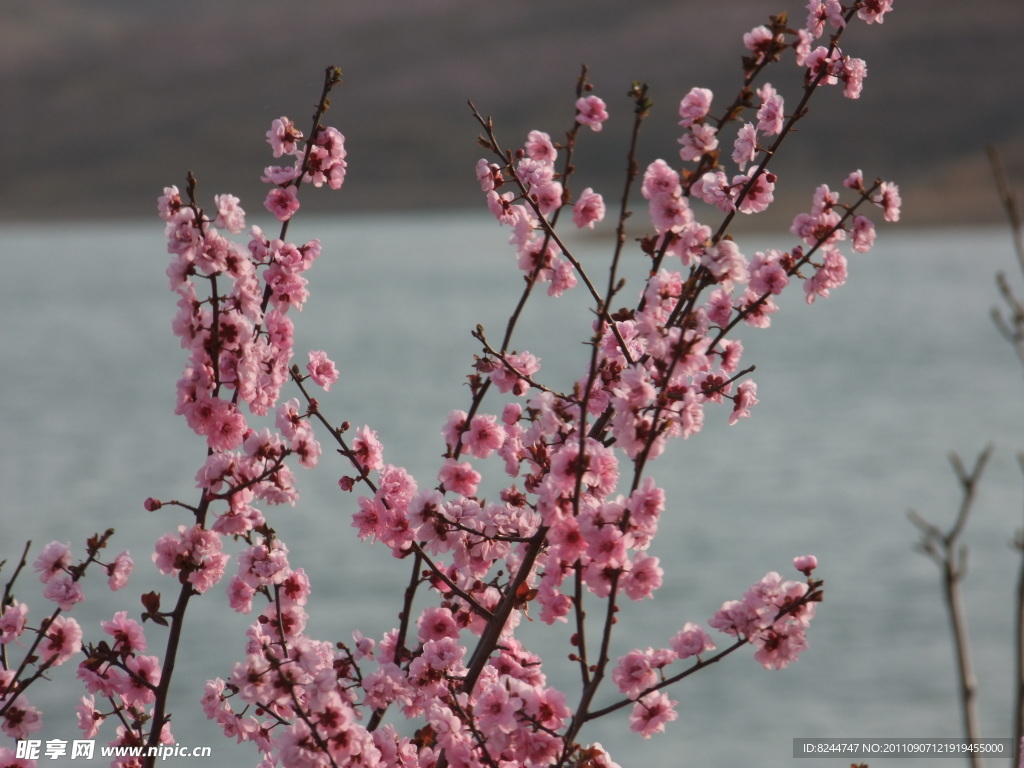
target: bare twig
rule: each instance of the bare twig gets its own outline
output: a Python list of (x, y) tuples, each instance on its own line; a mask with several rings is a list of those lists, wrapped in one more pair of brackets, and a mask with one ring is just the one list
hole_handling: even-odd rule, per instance
[[(966, 572), (967, 547), (958, 542), (974, 501), (977, 486), (984, 468), (995, 446), (989, 444), (979, 455), (972, 470), (968, 473), (957, 453), (950, 454), (950, 460), (962, 490), (962, 501), (955, 521), (949, 531), (944, 533), (913, 510), (908, 513), (911, 520), (923, 533), (917, 548), (932, 558), (939, 566), (942, 572), (944, 593), (952, 629), (956, 665), (959, 673), (960, 697), (965, 738), (973, 742), (979, 738), (976, 708), (976, 682), (971, 666), (966, 619), (964, 615), (960, 584)], [(981, 768), (982, 762), (979, 754), (970, 752), (969, 757), (971, 768)]]
[[(1018, 580), (1015, 610), (1015, 669), (1013, 699), (1014, 703), (1013, 728), (1013, 752), (1011, 766), (1017, 766), (1020, 758), (1020, 746), (1024, 731), (1024, 558), (1022, 558)], [(997, 328), (1006, 340), (1013, 346), (1019, 360), (1024, 366), (1024, 306), (1013, 292), (1005, 273), (999, 272), (996, 276), (996, 284), (1005, 304), (1008, 320), (998, 306), (992, 308), (992, 316)], [(1015, 193), (1009, 182), (999, 152), (992, 144), (987, 149), (990, 162), (1001, 203), (1009, 221), (1014, 246), (1020, 270), (1024, 273), (1024, 227)], [(1024, 552), (1024, 532), (1018, 532), (1014, 543), (1017, 549)], [(1018, 460), (1024, 472), (1024, 454), (1018, 454)]]

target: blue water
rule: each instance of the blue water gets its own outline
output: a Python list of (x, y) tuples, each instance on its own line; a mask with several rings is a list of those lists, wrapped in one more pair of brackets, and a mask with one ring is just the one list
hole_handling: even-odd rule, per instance
[[(666, 569), (665, 584), (653, 602), (625, 606), (616, 654), (635, 646), (661, 646), (686, 621), (701, 621), (769, 570), (786, 571), (793, 555), (816, 553), (827, 589), (802, 660), (782, 672), (766, 672), (745, 653), (699, 673), (673, 691), (681, 718), (648, 742), (630, 736), (625, 716), (613, 716), (582, 736), (608, 745), (622, 767), (848, 765), (850, 760), (793, 761), (793, 737), (929, 737), (959, 733), (951, 648), (935, 565), (912, 549), (918, 535), (905, 516), (912, 507), (939, 524), (951, 523), (960, 498), (945, 455), (958, 450), (969, 464), (989, 440), (996, 445), (964, 539), (970, 548), (966, 593), (984, 736), (1010, 736), (1011, 600), (1019, 559), (1008, 543), (1023, 519), (1024, 487), (1014, 454), (1024, 448), (1024, 376), (989, 319), (995, 271), (1015, 269), (1009, 237), (1002, 229), (925, 232), (882, 230), (875, 252), (851, 259), (849, 284), (809, 308), (794, 293), (766, 331), (743, 329), (744, 363), (756, 363), (759, 403), (751, 419), (726, 428), (726, 410), (708, 409), (705, 431), (673, 446), (651, 471), (671, 495), (655, 550)], [(146, 514), (145, 497), (196, 499), (193, 477), (205, 448), (170, 411), (184, 355), (168, 329), (175, 299), (166, 289), (161, 224), (9, 226), (0, 230), (0, 429), (0, 559), (7, 557), (3, 583), (24, 539), (81, 542), (97, 529), (117, 528), (113, 551), (131, 549), (138, 571), (126, 593), (111, 598), (98, 579), (90, 588), (95, 608), (79, 617), (91, 625), (120, 607), (138, 612), (137, 595), (150, 589), (173, 594), (173, 581), (156, 575), (148, 560), (155, 538), (185, 520), (170, 508)], [(385, 444), (385, 457), (431, 483), (442, 447), (437, 432), (449, 410), (466, 406), (465, 376), (477, 347), (468, 332), (480, 322), (497, 338), (521, 284), (503, 233), (483, 214), (295, 220), (293, 238), (320, 237), (325, 253), (310, 274), (311, 300), (297, 319), (300, 349), (324, 349), (338, 362), (342, 380), (319, 401), (332, 420), (373, 425)], [(355, 502), (335, 489), (342, 466), (328, 455), (315, 472), (296, 471), (302, 499), (296, 509), (272, 510), (272, 522), (313, 581), (311, 635), (346, 641), (355, 628), (375, 637), (394, 625), (406, 568), (381, 549), (359, 545), (348, 522)], [(219, 594), (196, 601), (171, 726), (181, 744), (214, 744), (216, 759), (225, 766), (256, 764), (252, 751), (224, 743), (194, 705), (206, 677), (228, 676), (249, 618), (228, 613)], [(560, 302), (541, 295), (515, 346), (536, 352), (555, 385), (571, 380), (589, 324), (582, 287)], [(77, 738), (69, 708), (83, 692), (64, 673), (55, 684), (33, 686), (29, 700), (51, 711), (41, 738)], [(597, 270), (606, 253), (597, 241), (583, 240), (579, 252)], [(565, 650), (530, 629), (530, 641), (558, 660)], [(746, 252), (787, 239), (755, 238), (740, 242)], [(146, 626), (152, 649), (161, 652), (163, 631)], [(18, 591), (30, 596), (39, 584), (28, 573)]]

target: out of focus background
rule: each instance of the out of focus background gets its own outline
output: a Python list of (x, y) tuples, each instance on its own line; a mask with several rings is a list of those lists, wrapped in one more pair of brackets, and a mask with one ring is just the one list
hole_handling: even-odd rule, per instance
[[(627, 91), (633, 79), (648, 83), (657, 108), (644, 131), (642, 157), (676, 158), (678, 100), (692, 85), (710, 87), (723, 102), (738, 91), (742, 32), (786, 10), (797, 27), (805, 23), (805, 3), (792, 0), (517, 0), (513, 2), (454, 0), (306, 0), (300, 4), (247, 0), (148, 2), (122, 0), (5, 0), (0, 15), (0, 125), (0, 220), (151, 216), (154, 196), (193, 169), (207, 193), (229, 190), (247, 200), (259, 190), (258, 174), (270, 157), (262, 137), (272, 119), (286, 113), (302, 126), (313, 109), (325, 66), (338, 65), (346, 72), (330, 118), (348, 137), (351, 173), (344, 197), (310, 199), (308, 205), (335, 210), (453, 209), (479, 204), (471, 169), (479, 155), (467, 99), (496, 119), (499, 137), (515, 146), (532, 127), (547, 130), (556, 138), (571, 124), (574, 80), (584, 63), (614, 117), (607, 130), (621, 135), (629, 128)], [(869, 75), (859, 104), (823, 93), (778, 165), (780, 199), (804, 201), (810, 183), (837, 186), (854, 162), (871, 178), (883, 174), (902, 185), (907, 224), (991, 221), (997, 219), (983, 148), (987, 141), (999, 145), (1011, 170), (1024, 171), (1024, 109), (1019, 74), (1024, 5), (1016, 0), (898, 2), (883, 24), (869, 29), (858, 23), (845, 41), (844, 52), (868, 61)], [(587, 168), (596, 189), (619, 183), (625, 142), (607, 144)]]

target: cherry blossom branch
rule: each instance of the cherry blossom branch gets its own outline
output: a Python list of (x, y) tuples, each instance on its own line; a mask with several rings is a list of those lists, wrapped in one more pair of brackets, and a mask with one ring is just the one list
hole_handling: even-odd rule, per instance
[[(628, 361), (630, 358), (629, 351), (617, 328), (612, 321), (606, 308), (606, 303), (579, 262), (572, 254), (555, 229), (555, 221), (549, 221), (535, 198), (530, 195), (527, 186), (512, 170), (511, 152), (500, 148), (493, 131), (493, 122), (489, 119), (484, 119), (476, 109), (474, 105), (470, 102), (473, 115), (487, 133), (486, 145), (509, 167), (513, 183), (519, 190), (520, 196), (531, 208), (546, 237), (541, 253), (550, 239), (570, 263), (583, 281), (594, 300), (599, 313), (616, 335), (621, 350)], [(579, 129), (578, 122), (573, 130)]]

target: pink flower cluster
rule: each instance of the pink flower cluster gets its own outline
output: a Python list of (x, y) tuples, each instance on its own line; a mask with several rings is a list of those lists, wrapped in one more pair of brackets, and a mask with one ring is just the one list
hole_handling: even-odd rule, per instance
[[(279, 403), (281, 388), (290, 377), (303, 380), (290, 366), (294, 344), (290, 309), (301, 309), (308, 294), (305, 274), (321, 252), (316, 239), (301, 245), (266, 236), (258, 227), (251, 227), (247, 243), (239, 245), (220, 232), (243, 233), (246, 214), (232, 195), (215, 196), (216, 216), (206, 216), (192, 198), (192, 179), (186, 200), (175, 186), (166, 188), (158, 203), (172, 260), (166, 272), (179, 309), (171, 325), (189, 359), (178, 383), (176, 411), (206, 443), (208, 455), (194, 478), (201, 497), (197, 507), (147, 498), (145, 509), (154, 511), (171, 504), (189, 509), (194, 520), (158, 538), (152, 558), (158, 570), (176, 578), (182, 589), (181, 607), (191, 596), (205, 594), (222, 581), (233, 558), (225, 544), (243, 538), (250, 545), (237, 556), (238, 570), (228, 585), (229, 604), (247, 612), (257, 592), (274, 593), (291, 602), (272, 626), (282, 624), (284, 615), (300, 633), (305, 620), (299, 607), (309, 590), (302, 571), (289, 568), (286, 547), (273, 536), (258, 505), (294, 504), (299, 497), (286, 458), (293, 455), (306, 467), (316, 466), (321, 452), (308, 417), (296, 399)], [(163, 660), (143, 653), (147, 645), (141, 626), (122, 610), (101, 627), (112, 639), (89, 647), (77, 673), (88, 691), (78, 708), (80, 728), (90, 739), (113, 714), (119, 723), (112, 745), (175, 743), (166, 721)], [(267, 168), (265, 179), (275, 185), (267, 205), (283, 221), (297, 209), (296, 189), (301, 179), (338, 188), (345, 175), (343, 136), (332, 128), (317, 128), (315, 141), (303, 148), (302, 136), (286, 118), (279, 119), (267, 135), (276, 156), (296, 155), (293, 169)], [(66, 610), (80, 600), (79, 571), (71, 567), (67, 546), (52, 543), (34, 564), (51, 598)], [(82, 649), (81, 632), (74, 620), (55, 615), (40, 633), (39, 656), (47, 666), (61, 663)], [(339, 376), (333, 362), (321, 351), (309, 353), (308, 379), (328, 390)], [(163, 610), (159, 593), (143, 594), (144, 619), (166, 625), (184, 620), (178, 610)], [(4, 642), (15, 640), (23, 630), (26, 609), (17, 602), (0, 617)], [(123, 587), (132, 563), (126, 553), (107, 566), (111, 589)], [(8, 721), (20, 710), (18, 734), (36, 728), (30, 710), (6, 709)], [(221, 722), (226, 731), (243, 732), (249, 723), (239, 718)], [(250, 425), (250, 418), (273, 416), (273, 428)]]
[(265, 169), (263, 180), (276, 185), (268, 194), (263, 206), (281, 222), (289, 220), (299, 208), (297, 192), (298, 184), (303, 180), (309, 181), (317, 187), (327, 184), (331, 189), (339, 189), (343, 183), (347, 172), (346, 151), (342, 134), (332, 127), (320, 127), (316, 130), (315, 139), (304, 147), (302, 143), (303, 135), (286, 116), (273, 121), (272, 127), (267, 133), (267, 141), (271, 145), (275, 159), (287, 155), (296, 157), (292, 166), (270, 166)]
[[(122, 552), (109, 563), (101, 563), (98, 556), (113, 533), (112, 529), (103, 535), (92, 536), (87, 543), (87, 558), (80, 562), (74, 562), (69, 544), (55, 541), (48, 544), (34, 561), (33, 567), (45, 587), (43, 597), (55, 605), (50, 614), (39, 619), (35, 627), (29, 621), (30, 608), (26, 603), (12, 599), (0, 608), (0, 659), (4, 660), (0, 668), (0, 729), (11, 738), (24, 739), (43, 728), (42, 712), (29, 702), (24, 690), (33, 682), (44, 677), (52, 669), (68, 662), (83, 650), (83, 631), (77, 619), (63, 614), (85, 599), (81, 581), (90, 565), (99, 564), (106, 570), (110, 591), (118, 591), (126, 585), (133, 568), (133, 562), (128, 552)], [(10, 654), (16, 646), (25, 648), (24, 659), (20, 664), (9, 665)], [(123, 674), (120, 679), (126, 689), (130, 682)], [(79, 678), (84, 673), (79, 665)]]

